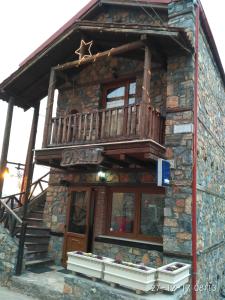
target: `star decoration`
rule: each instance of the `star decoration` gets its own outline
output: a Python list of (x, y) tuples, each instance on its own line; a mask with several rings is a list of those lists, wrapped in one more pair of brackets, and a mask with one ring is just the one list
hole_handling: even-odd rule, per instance
[[(79, 60), (81, 60), (92, 56), (91, 50), (92, 44), (93, 46), (93, 41), (87, 42), (85, 42), (82, 38), (80, 45), (80, 46), (75, 52), (75, 54), (79, 55)], [(89, 54), (84, 54), (87, 53)]]

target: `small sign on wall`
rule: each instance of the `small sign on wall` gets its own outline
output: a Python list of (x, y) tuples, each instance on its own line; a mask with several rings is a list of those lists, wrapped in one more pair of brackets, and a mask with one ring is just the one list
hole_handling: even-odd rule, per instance
[(187, 123), (189, 124), (184, 124), (174, 125), (174, 134), (185, 133), (193, 133), (193, 124), (191, 123)]
[(157, 185), (160, 186), (168, 186), (170, 183), (170, 162), (166, 160), (160, 159), (158, 159), (157, 166)]

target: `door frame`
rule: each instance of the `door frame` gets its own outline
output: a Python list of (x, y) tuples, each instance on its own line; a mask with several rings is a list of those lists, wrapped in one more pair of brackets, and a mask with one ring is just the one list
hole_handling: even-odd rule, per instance
[[(76, 192), (87, 191), (89, 195), (88, 196), (88, 200), (87, 215), (86, 219), (87, 221), (86, 226), (87, 224), (87, 229), (85, 234), (87, 241), (86, 243), (87, 247), (87, 252), (91, 252), (92, 248), (93, 241), (94, 223), (95, 207), (96, 191), (93, 187), (87, 186), (80, 186), (78, 187), (72, 187), (69, 189), (67, 201), (66, 214), (66, 219), (64, 235), (63, 244), (62, 260), (62, 264), (65, 268), (66, 266), (66, 262), (67, 242), (67, 236), (68, 232), (67, 230), (69, 226), (70, 217), (70, 213), (72, 200), (72, 196), (73, 192)], [(77, 235), (79, 235), (78, 232)]]

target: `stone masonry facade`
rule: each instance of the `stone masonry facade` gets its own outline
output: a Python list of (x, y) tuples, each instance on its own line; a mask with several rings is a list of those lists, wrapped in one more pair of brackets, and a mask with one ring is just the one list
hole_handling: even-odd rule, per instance
[[(163, 258), (162, 251), (157, 251), (141, 249), (134, 246), (130, 247), (95, 241), (96, 237), (105, 233), (107, 201), (106, 192), (107, 194), (107, 187), (99, 185), (99, 180), (96, 173), (84, 173), (80, 174), (74, 173), (70, 173), (52, 169), (49, 184), (46, 203), (44, 213), (44, 220), (47, 227), (51, 229), (52, 234), (49, 247), (49, 251), (56, 263), (60, 265), (63, 254), (63, 237), (66, 221), (66, 209), (68, 205), (69, 197), (69, 188), (61, 185), (62, 180), (67, 181), (76, 186), (93, 185), (97, 192), (97, 197), (95, 205), (93, 244), (92, 252), (113, 258), (118, 258), (134, 262), (140, 262), (145, 261), (151, 267), (161, 266)], [(118, 184), (125, 183), (123, 184), (132, 183), (149, 184), (151, 185), (156, 183), (156, 173), (155, 166), (153, 166), (150, 174), (146, 172), (137, 172), (126, 173), (122, 171), (117, 173), (115, 172), (107, 172), (106, 182), (107, 186), (118, 183)]]
[(18, 241), (10, 236), (8, 230), (6, 229), (0, 224), (0, 285), (6, 285), (9, 281), (11, 277), (15, 274), (15, 268), (17, 259), (18, 245)]
[[(60, 180), (67, 180), (78, 186), (88, 184), (97, 185), (98, 194), (95, 215), (98, 220), (94, 227), (93, 242), (93, 252), (110, 257), (119, 257), (123, 259), (137, 262), (148, 256), (148, 265), (157, 266), (173, 261), (192, 262), (192, 189), (193, 167), (193, 125), (195, 59), (194, 52), (184, 53), (167, 56), (167, 69), (159, 68), (152, 68), (151, 95), (152, 104), (166, 113), (165, 136), (166, 157), (171, 163), (171, 185), (166, 188), (165, 199), (163, 241), (163, 251), (154, 251), (122, 246), (103, 242), (95, 241), (95, 237), (104, 234), (105, 222), (105, 200), (106, 187), (98, 185), (96, 173), (74, 173), (52, 170), (45, 211), (45, 221), (47, 226), (51, 228), (52, 232), (61, 233), (61, 237), (53, 234), (49, 249), (59, 264), (62, 256), (63, 237), (69, 189), (60, 185)], [(224, 228), (225, 202), (224, 173), (225, 167), (224, 152), (225, 130), (224, 126), (225, 122), (223, 102), (225, 98), (224, 85), (203, 31), (200, 25), (199, 48), (199, 76), (198, 139), (198, 151), (197, 172), (198, 176), (197, 211), (198, 286), (204, 286), (204, 290), (198, 290), (198, 300), (221, 300), (225, 294), (225, 237)], [(138, 103), (141, 99), (143, 74), (143, 62), (122, 58), (107, 58), (83, 69), (80, 73), (76, 73), (73, 77), (74, 85), (71, 89), (71, 84), (60, 86), (57, 113), (61, 115), (66, 114), (73, 110), (86, 111), (102, 108), (102, 82), (108, 82), (113, 81), (112, 70), (116, 70), (118, 77), (124, 78), (130, 74), (131, 70), (136, 78)], [(180, 0), (171, 2), (168, 6), (168, 14), (162, 14), (162, 20), (171, 26), (184, 28), (193, 46), (195, 42), (195, 5), (193, 0)], [(121, 22), (159, 25), (150, 20), (138, 8), (127, 10), (115, 7), (111, 10), (103, 12), (94, 17), (100, 22)], [(154, 167), (149, 173), (127, 172), (107, 172), (107, 184), (136, 183), (157, 183)], [(185, 299), (191, 299), (190, 293)]]
[(225, 109), (224, 104), (225, 96), (224, 83), (221, 78), (219, 71), (216, 65), (202, 28), (200, 29), (199, 45), (199, 101), (198, 124), (198, 177), (197, 181), (198, 187), (197, 201), (198, 209), (197, 225), (198, 233), (198, 272), (199, 283), (205, 286), (211, 287), (202, 292), (199, 292), (198, 299), (213, 299), (217, 300), (225, 298), (225, 214), (225, 160), (224, 156), (225, 152)]

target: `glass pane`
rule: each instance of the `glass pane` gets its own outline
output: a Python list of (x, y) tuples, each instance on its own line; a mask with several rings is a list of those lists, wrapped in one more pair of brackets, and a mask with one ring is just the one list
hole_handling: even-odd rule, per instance
[(120, 86), (122, 87), (118, 87), (111, 89), (109, 89), (107, 93), (106, 104), (106, 108), (112, 108), (117, 107), (124, 106), (125, 88), (125, 86)]
[(129, 105), (135, 104), (135, 98), (129, 98)]
[(127, 233), (131, 233), (133, 232), (134, 222), (134, 218), (135, 198), (135, 194), (133, 193), (113, 193), (112, 206), (111, 224), (110, 229), (111, 232)]
[(155, 195), (142, 193), (141, 206), (141, 220), (140, 233), (144, 235), (157, 237), (161, 237), (163, 233), (163, 229), (164, 207), (164, 195)]
[(106, 107), (107, 108), (112, 108), (124, 106), (124, 99), (120, 100), (116, 100), (108, 102), (107, 100)]
[(136, 88), (136, 82), (132, 82), (134, 83), (130, 83), (129, 86), (129, 97), (128, 101), (129, 105), (135, 104)]
[(107, 93), (107, 99), (122, 97), (124, 97), (125, 93), (125, 87), (123, 86), (119, 87), (118, 87), (111, 89), (109, 89)]
[(86, 193), (87, 192), (84, 191), (80, 192), (74, 192), (72, 195), (71, 205), (70, 212), (69, 226), (68, 231), (71, 232), (83, 234), (87, 233), (86, 232), (86, 226), (87, 206), (87, 200)]
[(132, 82), (134, 83), (130, 83), (129, 88), (129, 95), (133, 95), (136, 94), (136, 82)]

